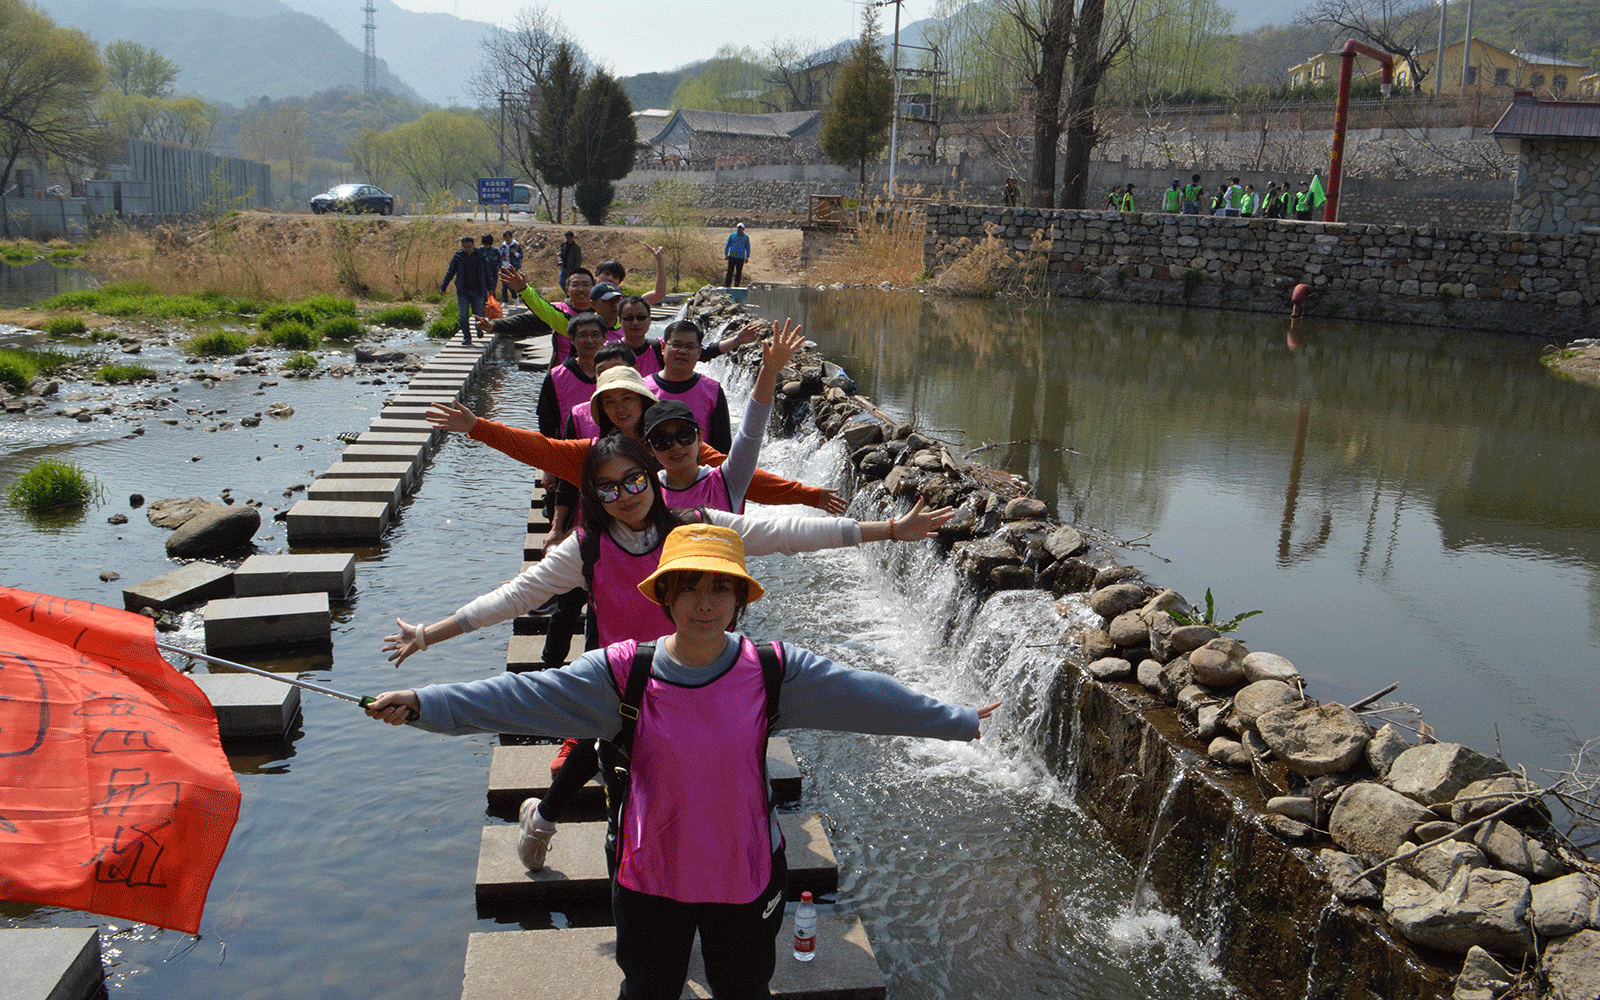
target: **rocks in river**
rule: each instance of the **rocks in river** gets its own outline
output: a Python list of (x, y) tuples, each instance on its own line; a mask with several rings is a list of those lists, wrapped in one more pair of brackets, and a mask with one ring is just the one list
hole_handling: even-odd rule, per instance
[(1600, 888), (1589, 874), (1578, 872), (1532, 886), (1531, 901), (1533, 926), (1541, 938), (1559, 937), (1575, 933), (1587, 927), (1600, 897)]
[(288, 403), (279, 401), (269, 404), (265, 411), (267, 415), (275, 418), (284, 419), (292, 417), (295, 411)]
[(1248, 651), (1238, 641), (1223, 637), (1212, 640), (1189, 654), (1189, 661), (1198, 681), (1211, 686), (1222, 687), (1234, 686), (1244, 683), (1245, 675), (1242, 662)]
[(1369, 742), (1366, 750), (1367, 762), (1376, 775), (1381, 779), (1387, 776), (1394, 762), (1410, 745), (1391, 725), (1386, 723), (1377, 732)]
[(118, 513), (112, 515), (107, 518), (108, 523), (115, 525), (120, 525), (128, 523), (129, 519), (127, 515), (122, 513)]
[(1337, 800), (1330, 818), (1329, 832), (1333, 843), (1348, 853), (1380, 860), (1396, 853), (1406, 844), (1417, 826), (1435, 818), (1430, 811), (1404, 796), (1376, 783), (1363, 782), (1350, 785)]
[(1490, 867), (1476, 846), (1449, 840), (1390, 867), (1385, 884), (1383, 908), (1397, 934), (1416, 944), (1462, 955), (1475, 945), (1498, 954), (1519, 957), (1533, 951), (1533, 940), (1528, 919), (1531, 902), (1530, 882), (1518, 875)]
[(1079, 532), (1070, 526), (1061, 526), (1053, 531), (1045, 540), (1045, 548), (1052, 557), (1059, 560), (1069, 558), (1089, 548)]
[(1383, 894), (1370, 877), (1361, 877), (1366, 868), (1359, 858), (1345, 852), (1324, 848), (1317, 855), (1329, 877), (1330, 884), (1336, 896), (1346, 903), (1379, 904)]
[(1031, 497), (1019, 497), (1006, 503), (1001, 515), (1001, 520), (1009, 522), (1028, 520), (1040, 520), (1047, 516), (1048, 508), (1043, 502)]
[(364, 344), (355, 344), (354, 351), (355, 361), (359, 364), (381, 364), (401, 362), (405, 361), (407, 357), (405, 352), (397, 350), (371, 346)]
[[(1519, 796), (1536, 791), (1539, 787), (1517, 775), (1507, 773), (1473, 782), (1463, 787), (1451, 802), (1450, 815), (1455, 822), (1463, 824), (1498, 811), (1516, 802)], [(1513, 821), (1543, 822), (1549, 818), (1541, 805), (1531, 804), (1508, 814)]]
[(1134, 675), (1134, 666), (1125, 659), (1114, 657), (1104, 657), (1096, 660), (1088, 664), (1087, 669), (1091, 676), (1103, 681), (1119, 681), (1128, 679)]
[(120, 574), (114, 571), (107, 570), (100, 573), (98, 578), (103, 582), (114, 582), (120, 579)]
[(1095, 591), (1090, 598), (1090, 607), (1096, 613), (1107, 619), (1113, 619), (1122, 614), (1138, 608), (1145, 602), (1146, 596), (1144, 587), (1132, 584), (1117, 584)]
[(1515, 977), (1486, 951), (1475, 944), (1468, 950), (1462, 969), (1455, 982), (1452, 1000), (1494, 1000), (1510, 988)]
[(1591, 998), (1600, 996), (1600, 931), (1588, 929), (1553, 942), (1546, 948), (1542, 957), (1542, 967), (1555, 995), (1564, 998)]
[(848, 453), (853, 453), (861, 447), (871, 444), (878, 444), (884, 441), (884, 426), (881, 421), (874, 419), (845, 425), (839, 431)]
[(1259, 717), (1269, 711), (1299, 702), (1300, 697), (1297, 691), (1279, 680), (1260, 680), (1241, 688), (1234, 698), (1235, 711), (1241, 723), (1252, 728)]
[(1256, 720), (1256, 728), (1276, 756), (1298, 775), (1312, 777), (1348, 771), (1362, 758), (1372, 731), (1360, 717), (1343, 705), (1330, 703), (1306, 707), (1291, 705), (1267, 711)]
[(177, 528), (197, 515), (213, 509), (219, 510), (226, 509), (224, 505), (211, 502), (199, 497), (181, 498), (174, 497), (157, 500), (150, 503), (147, 509), (147, 518), (153, 526), (167, 528)]
[(1279, 681), (1292, 686), (1302, 679), (1298, 671), (1288, 659), (1273, 653), (1257, 651), (1249, 653), (1243, 657), (1242, 665), (1247, 683), (1268, 680)]
[(214, 509), (201, 513), (188, 520), (166, 540), (167, 555), (178, 558), (192, 558), (237, 550), (248, 544), (260, 526), (261, 518), (258, 510), (249, 506), (228, 507), (219, 505)]
[(1455, 743), (1427, 743), (1406, 750), (1396, 758), (1390, 768), (1386, 783), (1395, 790), (1428, 806), (1449, 802), (1466, 786), (1478, 780), (1509, 772), (1509, 768), (1502, 762)]

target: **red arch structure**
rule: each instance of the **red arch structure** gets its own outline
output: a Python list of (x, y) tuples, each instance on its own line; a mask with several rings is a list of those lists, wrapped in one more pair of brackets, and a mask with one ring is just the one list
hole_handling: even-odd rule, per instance
[(1336, 115), (1323, 222), (1336, 222), (1341, 181), (1344, 144), (1348, 122), (1349, 102), (1354, 60), (1357, 54), (1365, 55), (1378, 61), (1382, 67), (1382, 93), (1385, 98), (1389, 97), (1394, 71), (1394, 62), (1391, 54), (1356, 40), (1348, 40), (1340, 51), (1341, 68), (1337, 99)]

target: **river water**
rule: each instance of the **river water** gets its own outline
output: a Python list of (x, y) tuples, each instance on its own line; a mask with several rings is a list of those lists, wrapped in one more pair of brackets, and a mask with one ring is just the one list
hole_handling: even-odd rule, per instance
[[(895, 294), (758, 292), (763, 309), (805, 317), (809, 333), (883, 405), (952, 440), (1032, 442), (984, 453), (988, 461), (1030, 475), (1064, 516), (1126, 538), (1151, 533), (1128, 557), (1191, 596), (1212, 585), (1224, 610), (1269, 609), (1246, 625), (1247, 642), (1291, 656), (1331, 698), (1400, 678), (1445, 738), (1498, 721), (1509, 745), (1530, 719), (1561, 718), (1526, 740), (1538, 753), (1554, 753), (1564, 732), (1596, 731), (1593, 692), (1580, 675), (1592, 658), (1593, 603), (1565, 608), (1561, 576), (1592, 578), (1593, 543), (1580, 544), (1594, 416), (1582, 394), (1543, 375), (1528, 343), (1423, 337), (1405, 330), (1309, 329), (1294, 353), (1268, 320), (1086, 307), (1023, 311)], [(840, 900), (866, 922), (893, 997), (1228, 997), (1200, 942), (1160, 911), (1133, 907), (1137, 867), (1116, 856), (1031, 749), (1059, 654), (1031, 647), (1056, 624), (1038, 595), (1008, 595), (972, 610), (928, 554), (880, 545), (850, 553), (758, 560), (770, 596), (751, 608), (749, 631), (781, 636), (955, 700), (1008, 699), (981, 744), (954, 745), (812, 733), (791, 735), (808, 780), (800, 808), (822, 813), (841, 868)], [(379, 729), (348, 704), (310, 695), (290, 746), (232, 758), (244, 793), (240, 821), (214, 882), (200, 938), (52, 909), (0, 904), (3, 922), (20, 926), (101, 924), (113, 992), (136, 998), (446, 997), (458, 994), (468, 933), (516, 926), (476, 918), (472, 885), (479, 839), (492, 740)], [(244, 378), (206, 389), (191, 381), (161, 386), (178, 426), (146, 418), (144, 437), (126, 439), (130, 424), (0, 416), (0, 485), (47, 451), (64, 454), (101, 478), (106, 499), (80, 518), (41, 522), (0, 511), (0, 580), (17, 587), (117, 604), (119, 583), (100, 583), (101, 569), (133, 582), (166, 570), (161, 532), (128, 507), (127, 494), (255, 497), (274, 507), (337, 457), (336, 432), (363, 428), (393, 385)], [(382, 545), (360, 552), (355, 599), (335, 617), (333, 659), (282, 666), (356, 693), (486, 676), (504, 669), (505, 626), (462, 638), (391, 668), (378, 650), (396, 615), (434, 619), (517, 572), (530, 470), (468, 440), (450, 439)], [(1473, 489), (1471, 461), (1434, 452), (1490, 445), (1510, 433), (1454, 427), (1500, 407), (1525, 415), (1504, 460), (1513, 479)], [(471, 403), (482, 414), (529, 425), (540, 376), (520, 373), (504, 352)], [(837, 481), (839, 448), (807, 438), (769, 443), (763, 465), (819, 485)], [(1462, 527), (1437, 540), (1426, 535), (1437, 464)], [(1551, 506), (1560, 497), (1536, 543), (1497, 544), (1492, 530)], [(294, 417), (249, 429), (219, 426), (280, 399), (297, 408)], [(1526, 443), (1551, 436), (1550, 416), (1573, 421), (1559, 460), (1539, 461)], [(284, 550), (281, 526), (257, 537), (260, 551)], [(1547, 656), (1553, 634), (1590, 637)], [(177, 641), (198, 645), (198, 623), (189, 615)], [(178, 361), (148, 348), (141, 361), (159, 369)], [(1525, 409), (1494, 379), (1534, 393)], [(1478, 568), (1469, 581), (1449, 577), (1463, 558)], [(1300, 469), (1286, 516), (1289, 467)], [(876, 516), (866, 495), (851, 512)]]

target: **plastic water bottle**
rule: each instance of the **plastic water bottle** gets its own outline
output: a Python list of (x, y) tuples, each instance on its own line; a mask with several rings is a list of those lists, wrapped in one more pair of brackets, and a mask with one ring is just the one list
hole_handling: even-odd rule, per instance
[(795, 959), (804, 962), (810, 962), (815, 957), (817, 915), (813, 902), (813, 895), (809, 892), (803, 892), (795, 913), (793, 953)]

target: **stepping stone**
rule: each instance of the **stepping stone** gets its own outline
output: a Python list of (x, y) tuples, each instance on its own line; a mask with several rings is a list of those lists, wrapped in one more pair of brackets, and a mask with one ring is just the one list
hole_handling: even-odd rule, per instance
[(417, 395), (424, 395), (428, 396), (443, 395), (459, 399), (464, 390), (465, 380), (449, 379), (414, 380), (408, 387), (404, 395), (408, 396)]
[[(499, 746), (494, 748), (488, 784), (487, 801), (491, 811), (498, 815), (512, 816), (522, 801), (529, 797), (543, 798), (548, 792), (551, 779), (550, 764), (559, 749), (559, 745), (532, 745), (528, 746)], [(774, 799), (780, 802), (795, 801), (801, 796), (802, 778), (787, 737), (774, 737), (768, 740), (767, 770)], [(597, 777), (572, 795), (572, 804), (602, 805), (604, 800), (603, 787)]]
[(428, 454), (428, 445), (419, 443), (414, 445), (368, 444), (356, 444), (347, 446), (341, 456), (341, 460), (346, 463), (357, 462), (409, 462), (419, 474)]
[(303, 500), (296, 503), (287, 514), (288, 540), (291, 545), (315, 541), (379, 541), (387, 530), (390, 522), (391, 508), (386, 503)]
[(425, 431), (369, 431), (357, 435), (351, 445), (368, 445), (421, 446), (427, 449), (431, 449), (435, 441), (434, 435)]
[[(387, 416), (374, 419), (369, 427), (370, 432), (382, 433), (425, 434), (429, 436), (431, 446), (436, 448), (443, 440), (445, 431), (428, 424), (421, 413), (402, 416)], [(410, 414), (410, 411), (394, 411), (401, 414)]]
[(124, 589), (122, 593), (126, 611), (135, 611), (147, 607), (159, 612), (190, 604), (197, 604), (215, 598), (232, 596), (234, 592), (232, 580), (233, 570), (214, 564), (196, 561)]
[(266, 596), (220, 599), (209, 602), (202, 613), (207, 651), (248, 649), (305, 643), (331, 643), (331, 618), (327, 593), (320, 590), (314, 593), (295, 593)]
[[(543, 636), (547, 634), (551, 616), (531, 613), (517, 616), (513, 620), (513, 637)], [(575, 636), (575, 640), (581, 641), (581, 636)]]
[(407, 392), (396, 395), (384, 403), (385, 409), (408, 406), (417, 406), (426, 407), (436, 405), (449, 405), (459, 401), (459, 395), (452, 392)]
[(293, 593), (324, 592), (334, 599), (345, 599), (352, 589), (355, 572), (354, 554), (346, 553), (256, 555), (249, 557), (234, 573), (234, 590), (237, 597), (266, 596)]
[(97, 927), (77, 928), (36, 927), (0, 929), (0, 996), (10, 1000), (84, 1000), (104, 993), (101, 951)]
[(442, 397), (437, 399), (417, 400), (403, 400), (391, 399), (384, 402), (382, 411), (383, 417), (396, 417), (403, 414), (412, 414), (418, 418), (423, 418), (428, 411), (437, 403), (444, 404), (451, 402), (451, 397)]
[(301, 689), (292, 685), (245, 673), (212, 673), (189, 675), (211, 703), (216, 713), (220, 736), (224, 741), (240, 740), (283, 739), (292, 728), (301, 706)]
[(515, 634), (508, 640), (507, 670), (516, 673), (543, 669), (544, 634), (519, 635)]
[[(604, 854), (605, 822), (599, 822), (561, 823), (544, 869), (533, 874), (526, 871), (515, 854), (519, 828), (514, 824), (485, 826), (482, 831), (476, 879), (476, 901), (481, 911), (505, 912), (547, 909), (575, 903), (603, 903), (609, 899), (610, 879)], [(785, 840), (789, 871), (788, 898), (797, 900), (802, 891), (810, 891), (816, 896), (837, 891), (837, 864), (817, 814), (779, 813), (779, 824)]]
[[(615, 927), (570, 928), (549, 930), (484, 932), (470, 933), (465, 965), (462, 1000), (504, 1000), (510, 996), (535, 1000), (615, 1000), (623, 978), (615, 962)], [(787, 948), (792, 932), (792, 917), (787, 918), (778, 936), (776, 969), (768, 987), (776, 1000), (883, 1000), (887, 988), (863, 924), (852, 914), (823, 907), (818, 912), (816, 960), (806, 963), (795, 961)], [(710, 997), (697, 937), (682, 1000)]]
[(375, 502), (387, 504), (392, 508), (397, 507), (404, 493), (402, 479), (350, 479), (325, 476), (312, 484), (307, 490), (307, 499), (315, 501), (354, 502)]
[(402, 480), (403, 487), (407, 492), (415, 485), (417, 470), (415, 466), (408, 462), (340, 462), (332, 464), (321, 478), (346, 479), (381, 479), (398, 478)]
[[(545, 522), (545, 531), (531, 532), (525, 535), (523, 554), (523, 560), (536, 560), (542, 558), (544, 541), (547, 536), (549, 528), (549, 522)], [(529, 527), (533, 527), (533, 522), (530, 518)]]

